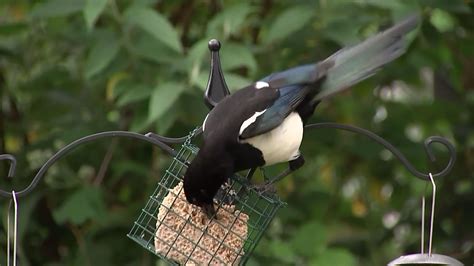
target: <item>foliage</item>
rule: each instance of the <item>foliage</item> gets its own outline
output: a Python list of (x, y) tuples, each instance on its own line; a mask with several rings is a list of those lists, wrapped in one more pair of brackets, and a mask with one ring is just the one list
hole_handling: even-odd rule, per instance
[[(446, 160), (443, 147), (436, 147), (436, 163), (428, 163), (421, 142), (430, 135), (445, 135), (456, 145), (458, 158), (453, 174), (439, 181), (434, 243), (436, 252), (454, 256), (466, 264), (474, 263), (474, 216), (471, 210), (474, 200), (472, 180), (474, 171), (474, 80), (471, 72), (474, 65), (474, 25), (472, 0), (430, 0), (248, 1), (68, 0), (3, 0), (0, 8), (0, 153), (14, 153), (19, 160), (16, 178), (11, 182), (1, 178), (0, 187), (20, 190), (26, 186), (42, 164), (59, 148), (84, 135), (106, 130), (152, 131), (170, 136), (182, 136), (202, 122), (207, 110), (201, 99), (208, 77), (209, 57), (207, 40), (218, 37), (223, 46), (221, 53), (226, 80), (232, 91), (275, 71), (325, 58), (338, 49), (367, 37), (408, 14), (418, 11), (424, 20), (412, 37), (408, 53), (366, 82), (320, 105), (312, 121), (333, 121), (357, 125), (374, 131), (398, 146), (418, 169), (436, 171), (444, 167)], [(324, 129), (306, 132), (303, 150), (307, 162), (305, 166), (279, 184), (279, 193), (288, 204), (273, 222), (249, 264), (383, 265), (397, 256), (419, 251), (420, 196), (425, 190), (425, 183), (412, 177), (393, 156), (363, 137)], [(145, 144), (123, 139), (109, 141), (98, 141), (76, 150), (52, 168), (33, 194), (20, 200), (20, 254), (21, 265), (155, 265), (157, 259), (124, 236), (168, 163), (167, 156)], [(6, 250), (6, 235), (0, 234), (1, 249)], [(2, 215), (6, 218), (7, 200), (2, 203)], [(1, 176), (6, 176), (7, 165), (0, 165)], [(283, 166), (276, 166), (266, 170), (274, 173)]]

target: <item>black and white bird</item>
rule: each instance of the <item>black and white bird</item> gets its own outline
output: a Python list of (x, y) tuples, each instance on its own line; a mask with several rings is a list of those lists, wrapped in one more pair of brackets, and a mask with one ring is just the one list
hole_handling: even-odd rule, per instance
[(372, 75), (383, 66), (403, 54), (406, 46), (404, 36), (418, 25), (418, 16), (411, 16), (390, 28), (352, 47), (342, 49), (321, 62), (297, 67), (273, 74), (226, 97), (211, 110), (203, 122), (203, 143), (198, 153), (188, 168), (184, 176), (184, 190), (187, 200), (194, 205), (200, 206), (210, 218), (215, 214), (213, 199), (221, 185), (234, 173), (242, 170), (284, 162), (288, 162), (292, 171), (304, 165), (304, 160), (299, 150), (303, 137), (303, 127), (319, 102), (323, 99), (342, 91)]

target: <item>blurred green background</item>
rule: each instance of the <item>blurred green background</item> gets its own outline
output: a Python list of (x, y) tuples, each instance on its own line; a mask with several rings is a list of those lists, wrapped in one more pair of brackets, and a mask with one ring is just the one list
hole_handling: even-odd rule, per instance
[[(45, 1), (1, 0), (0, 6), (0, 153), (13, 153), (19, 161), (14, 181), (6, 180), (7, 163), (0, 164), (0, 188), (18, 191), (26, 187), (40, 167), (55, 151), (79, 137), (105, 130), (128, 130), (144, 133), (151, 131), (168, 136), (182, 136), (201, 123), (207, 111), (202, 98), (208, 75), (209, 64), (208, 39), (217, 38), (222, 42), (221, 59), (227, 82), (232, 92), (272, 72), (323, 59), (344, 46), (356, 43), (409, 14), (419, 12), (423, 22), (410, 37), (410, 46), (406, 54), (370, 79), (356, 86), (351, 90), (321, 104), (312, 118), (312, 122), (331, 121), (356, 125), (374, 131), (394, 144), (423, 172), (440, 170), (447, 164), (447, 152), (439, 145), (435, 145), (436, 163), (430, 163), (423, 149), (423, 140), (430, 135), (444, 135), (456, 145), (458, 158), (453, 173), (437, 181), (438, 191), (433, 251), (455, 257), (467, 265), (474, 264), (474, 189), (472, 185), (474, 166), (474, 2), (467, 0), (386, 0), (252, 1), (182, 0), (168, 1), (146, 0), (49, 0)], [(392, 155), (365, 137), (329, 129), (307, 131), (302, 149), (307, 161), (306, 166), (278, 184), (279, 194), (289, 205), (278, 213), (248, 265), (384, 265), (400, 255), (419, 251), (420, 199), (426, 188), (426, 183), (410, 175)], [(149, 144), (127, 139), (111, 139), (94, 142), (77, 149), (52, 167), (34, 193), (20, 199), (19, 254), (21, 265), (157, 265), (157, 258), (128, 239), (126, 235), (168, 163), (169, 157)], [(0, 249), (6, 251), (6, 219), (8, 199), (0, 201), (2, 215)], [(5, 252), (0, 252), (0, 265), (6, 262)], [(276, 166), (267, 171), (275, 172), (284, 166)]]

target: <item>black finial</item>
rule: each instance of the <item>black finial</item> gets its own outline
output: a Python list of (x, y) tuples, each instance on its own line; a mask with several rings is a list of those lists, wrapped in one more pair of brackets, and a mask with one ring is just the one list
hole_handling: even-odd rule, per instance
[(216, 39), (211, 39), (208, 43), (209, 50), (212, 51), (219, 51), (221, 46), (220, 42)]
[(229, 90), (225, 82), (220, 63), (219, 52), (221, 45), (219, 41), (215, 39), (211, 39), (208, 44), (209, 49), (211, 52), (211, 59), (210, 72), (207, 86), (204, 97), (205, 104), (211, 109), (220, 101), (225, 97), (230, 94)]

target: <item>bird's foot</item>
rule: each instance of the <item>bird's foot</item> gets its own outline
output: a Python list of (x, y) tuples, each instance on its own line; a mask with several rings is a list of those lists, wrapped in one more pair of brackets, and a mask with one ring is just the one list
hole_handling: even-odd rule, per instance
[(289, 161), (289, 169), (292, 171), (294, 171), (302, 167), (305, 163), (305, 159), (304, 159), (303, 155), (300, 154), (297, 158), (291, 161)]
[(254, 190), (258, 193), (264, 195), (272, 195), (277, 193), (277, 190), (273, 182), (267, 181), (261, 184), (254, 184), (249, 187)]
[(202, 203), (201, 208), (203, 212), (210, 220), (214, 218), (215, 216), (217, 220), (216, 211), (213, 203), (209, 203), (211, 204), (203, 204)]
[(234, 190), (229, 182), (225, 182), (220, 188), (216, 194), (216, 196), (214, 197), (219, 204), (224, 204), (231, 205), (238, 201), (240, 197), (240, 195)]

